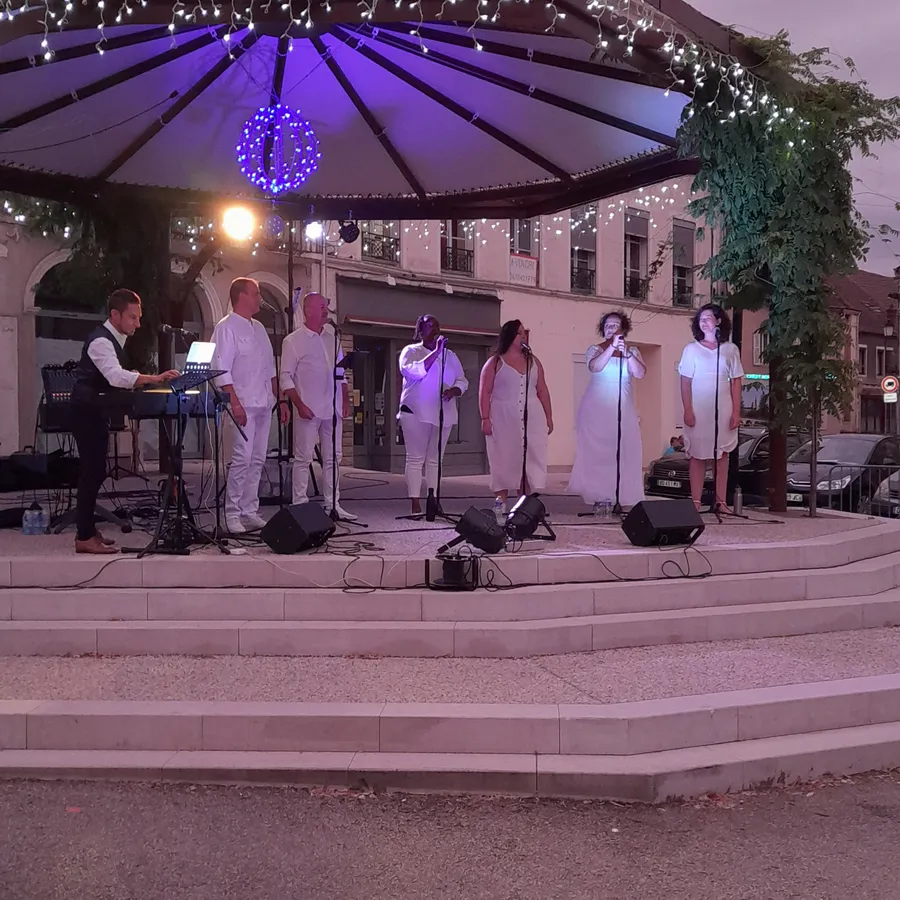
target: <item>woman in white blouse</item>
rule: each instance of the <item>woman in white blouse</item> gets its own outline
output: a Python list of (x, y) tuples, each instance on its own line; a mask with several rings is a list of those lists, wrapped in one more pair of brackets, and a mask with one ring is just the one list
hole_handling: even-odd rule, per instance
[[(441, 460), (451, 431), (458, 420), (457, 399), (469, 386), (457, 354), (446, 348), (446, 340), (440, 333), (440, 326), (435, 316), (423, 315), (417, 321), (414, 334), (415, 342), (405, 347), (399, 356), (399, 369), (403, 380), (398, 417), (402, 429), (406, 453), (405, 475), (412, 514), (421, 514), (423, 471), (426, 488), (436, 490), (438, 467), (438, 436), (440, 413), (443, 407), (443, 431), (440, 441)], [(443, 354), (443, 382), (441, 380)]]
[[(684, 434), (685, 452), (689, 458), (691, 493), (695, 504), (700, 510), (707, 461), (716, 460), (716, 478), (717, 492), (714, 507), (730, 513), (724, 500), (727, 488), (728, 454), (737, 447), (740, 420), (742, 368), (739, 349), (730, 341), (731, 323), (723, 308), (716, 304), (707, 304), (698, 310), (691, 323), (694, 340), (685, 347), (678, 367), (684, 414)], [(718, 392), (718, 439), (716, 443), (716, 396)]]

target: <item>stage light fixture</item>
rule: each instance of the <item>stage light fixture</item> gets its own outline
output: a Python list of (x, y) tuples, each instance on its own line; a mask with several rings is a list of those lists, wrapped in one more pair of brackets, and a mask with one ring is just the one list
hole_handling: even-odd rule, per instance
[(485, 553), (492, 554), (500, 552), (505, 546), (507, 542), (507, 536), (491, 511), (481, 510), (472, 505), (458, 522), (455, 529), (458, 536), (438, 550), (437, 555), (441, 556), (451, 549), (464, 541)]
[(347, 243), (354, 243), (360, 236), (360, 230), (357, 223), (349, 220), (340, 220), (339, 225), (339, 233), (341, 240)]
[(524, 540), (532, 537), (540, 525), (546, 521), (546, 508), (537, 494), (522, 495), (511, 509), (507, 517), (506, 531), (510, 538), (517, 540)]
[(324, 227), (322, 222), (314, 221), (306, 224), (305, 229), (305, 235), (309, 240), (314, 241), (321, 239), (324, 233)]
[(224, 232), (229, 239), (240, 242), (249, 239), (255, 227), (255, 219), (253, 213), (246, 207), (235, 206), (225, 210), (222, 221), (222, 227)]

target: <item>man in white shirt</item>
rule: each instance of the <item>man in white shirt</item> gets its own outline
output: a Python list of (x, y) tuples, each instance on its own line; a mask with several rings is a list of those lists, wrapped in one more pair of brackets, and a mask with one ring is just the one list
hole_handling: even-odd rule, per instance
[(178, 377), (179, 373), (173, 370), (157, 375), (143, 375), (127, 368), (126, 340), (139, 328), (142, 311), (140, 296), (130, 290), (118, 289), (108, 298), (108, 319), (91, 332), (84, 343), (72, 395), (72, 429), (79, 455), (79, 479), (76, 498), (76, 553), (99, 554), (117, 553), (113, 539), (104, 537), (95, 527), (95, 512), (97, 496), (106, 476), (110, 412), (116, 411), (113, 395), (147, 385), (162, 384)]
[[(438, 453), (443, 457), (450, 432), (458, 419), (457, 399), (469, 386), (457, 354), (446, 348), (446, 340), (440, 333), (440, 325), (434, 316), (424, 315), (417, 320), (414, 336), (417, 342), (406, 346), (400, 353), (399, 366), (403, 380), (398, 417), (402, 427), (406, 453), (405, 477), (413, 515), (421, 514), (423, 467), (426, 487), (435, 491), (437, 487)], [(443, 411), (443, 430), (438, 450), (438, 432), (442, 407)], [(443, 355), (443, 382), (440, 381)]]
[[(219, 388), (229, 395), (232, 415), (246, 433), (246, 440), (230, 425), (233, 449), (226, 485), (225, 512), (226, 527), (231, 534), (241, 534), (250, 529), (263, 528), (265, 521), (259, 514), (259, 483), (267, 452), (272, 413), (278, 394), (274, 354), (269, 336), (261, 322), (252, 317), (260, 310), (262, 299), (258, 282), (248, 278), (237, 278), (232, 283), (229, 291), (232, 312), (217, 323), (211, 340), (215, 345), (213, 368), (226, 370), (217, 380)], [(287, 406), (279, 402), (280, 421), (287, 422)]]
[[(310, 293), (303, 300), (304, 323), (285, 339), (282, 349), (281, 366), (281, 389), (295, 408), (294, 431), (294, 452), (292, 474), (292, 497), (294, 505), (307, 502), (309, 468), (317, 439), (321, 449), (323, 464), (323, 489), (326, 511), (336, 513), (339, 519), (356, 520), (356, 516), (345, 511), (339, 504), (339, 473), (332, 468), (339, 466), (342, 457), (341, 420), (350, 416), (349, 390), (342, 371), (336, 370), (333, 335), (322, 336), (328, 316), (327, 300), (319, 293)], [(335, 378), (341, 382), (335, 398)], [(338, 347), (338, 365), (344, 356)], [(337, 427), (335, 432), (334, 424), (335, 414)], [(336, 454), (332, 453), (333, 441)]]

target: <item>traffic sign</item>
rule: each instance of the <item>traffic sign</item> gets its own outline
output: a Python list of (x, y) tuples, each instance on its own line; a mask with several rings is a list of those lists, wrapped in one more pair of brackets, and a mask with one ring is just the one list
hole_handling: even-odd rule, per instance
[(900, 385), (896, 376), (886, 376), (882, 379), (881, 388), (885, 394), (897, 393)]

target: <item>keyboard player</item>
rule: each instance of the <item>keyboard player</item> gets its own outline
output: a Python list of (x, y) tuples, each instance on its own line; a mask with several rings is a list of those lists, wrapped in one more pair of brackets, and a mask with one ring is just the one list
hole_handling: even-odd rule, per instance
[(129, 369), (125, 343), (140, 325), (142, 310), (140, 297), (128, 289), (118, 289), (108, 299), (108, 319), (91, 332), (84, 343), (72, 393), (73, 433), (78, 450), (80, 469), (76, 502), (75, 553), (94, 554), (109, 554), (118, 552), (113, 539), (104, 537), (95, 527), (95, 507), (98, 494), (106, 475), (110, 409), (100, 396), (145, 386), (167, 383), (180, 375), (173, 369), (158, 375), (143, 375)]

